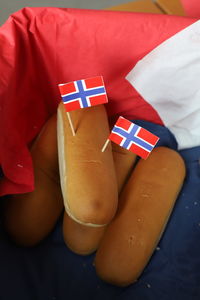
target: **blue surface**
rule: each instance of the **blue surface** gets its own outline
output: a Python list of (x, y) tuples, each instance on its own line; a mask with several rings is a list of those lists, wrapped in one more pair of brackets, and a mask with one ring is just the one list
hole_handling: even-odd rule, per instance
[[(101, 300), (105, 299), (136, 300), (200, 300), (200, 166), (199, 162), (200, 154), (200, 147), (196, 147), (191, 149), (179, 151), (185, 161), (187, 169), (187, 176), (184, 185), (162, 238), (150, 261), (138, 281), (134, 284), (126, 288), (120, 288), (109, 285), (97, 278), (93, 264), (94, 254), (86, 257), (79, 256), (71, 252), (65, 245), (63, 240), (61, 228), (62, 222), (62, 217), (58, 222), (53, 232), (39, 245), (30, 249), (18, 247), (13, 244), (3, 237), (0, 242), (0, 280), (1, 284), (0, 293), (0, 300), (12, 300), (14, 299), (27, 300), (31, 299), (36, 300), (65, 300), (88, 299)], [(177, 150), (177, 144), (172, 134), (164, 127), (143, 121), (135, 122), (160, 137), (159, 145), (164, 145)]]

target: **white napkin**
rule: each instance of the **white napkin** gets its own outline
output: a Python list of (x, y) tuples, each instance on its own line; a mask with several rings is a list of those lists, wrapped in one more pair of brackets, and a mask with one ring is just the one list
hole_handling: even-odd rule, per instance
[(185, 29), (170, 38), (161, 44), (139, 61), (126, 78), (146, 101), (151, 104), (158, 113), (166, 127), (168, 127), (175, 136), (177, 140), (179, 149), (189, 148), (200, 145), (200, 21), (197, 21)]

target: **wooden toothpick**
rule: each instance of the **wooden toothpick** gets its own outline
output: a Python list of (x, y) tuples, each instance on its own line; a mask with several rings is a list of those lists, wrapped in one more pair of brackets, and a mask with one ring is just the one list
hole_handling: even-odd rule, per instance
[(102, 148), (101, 152), (104, 152), (110, 141), (111, 140), (107, 139), (103, 147)]
[(67, 115), (69, 122), (72, 132), (73, 136), (75, 136), (75, 132), (74, 127), (72, 122), (71, 117), (69, 112), (67, 112)]

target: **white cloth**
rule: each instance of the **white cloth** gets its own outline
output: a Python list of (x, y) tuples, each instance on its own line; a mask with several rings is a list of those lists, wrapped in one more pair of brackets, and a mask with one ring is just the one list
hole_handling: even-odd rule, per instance
[(198, 21), (181, 31), (164, 42), (157, 47), (136, 64), (132, 71), (127, 75), (127, 79), (147, 102), (151, 104), (158, 113), (166, 127), (168, 127), (175, 136), (178, 143), (179, 149), (189, 148), (200, 145), (200, 21)]

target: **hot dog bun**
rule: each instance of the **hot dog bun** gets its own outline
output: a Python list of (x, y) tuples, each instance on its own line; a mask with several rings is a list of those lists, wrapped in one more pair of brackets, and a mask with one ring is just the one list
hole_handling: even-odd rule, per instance
[(164, 230), (184, 180), (185, 174), (185, 166), (183, 161), (179, 154), (173, 150), (165, 147), (158, 147), (152, 151), (147, 160), (140, 160), (132, 173), (130, 178), (121, 195), (119, 203), (119, 208), (115, 218), (107, 227), (106, 231), (101, 241), (95, 257), (95, 263), (96, 271), (100, 278), (112, 284), (122, 286), (126, 286), (137, 280), (150, 258)]
[(137, 155), (132, 152), (125, 149), (117, 144), (112, 142), (112, 147), (114, 163), (116, 172), (118, 188), (118, 193), (120, 194), (124, 186), (130, 175), (136, 160)]
[(58, 110), (58, 144), (60, 177), (65, 209), (68, 215), (77, 222), (81, 224), (94, 227), (103, 226), (109, 223), (114, 216), (116, 212), (118, 200), (116, 176), (114, 167), (111, 144), (103, 153), (101, 150), (109, 134), (109, 126), (106, 111), (103, 105), (99, 105), (70, 112), (70, 113), (76, 133), (73, 137), (65, 109), (64, 104), (60, 103)]
[(56, 114), (48, 120), (35, 141), (31, 149), (31, 154), (33, 163), (35, 184), (35, 188), (33, 192), (11, 196), (6, 201), (6, 205), (4, 215), (4, 221), (6, 229), (13, 239), (19, 244), (26, 246), (30, 246), (34, 245), (43, 239), (53, 228), (63, 209), (63, 203), (59, 178), (57, 149)]
[[(95, 251), (98, 247), (100, 241), (106, 229), (106, 226), (102, 227), (89, 227), (78, 223), (69, 217), (65, 211), (63, 222), (63, 234), (66, 245), (74, 252), (81, 255), (86, 255), (90, 254)], [(112, 143), (113, 155), (116, 173), (118, 185), (118, 193), (120, 193), (125, 182), (130, 174), (134, 164), (136, 157), (136, 155), (129, 151), (123, 148), (116, 144)]]
[(100, 241), (104, 233), (106, 226), (100, 227), (94, 227), (83, 225), (75, 221), (70, 217), (68, 215), (65, 210), (64, 214), (63, 225), (63, 235), (65, 243), (70, 250), (75, 253), (81, 255), (88, 255), (94, 252), (98, 247)]

